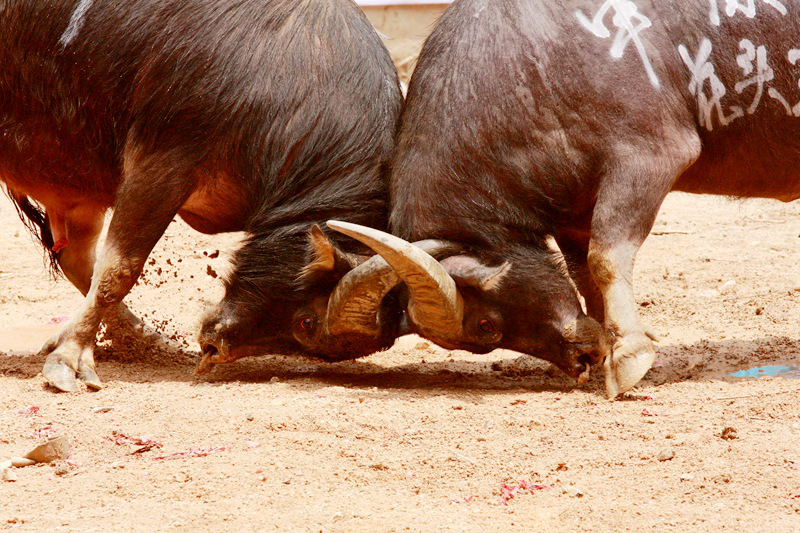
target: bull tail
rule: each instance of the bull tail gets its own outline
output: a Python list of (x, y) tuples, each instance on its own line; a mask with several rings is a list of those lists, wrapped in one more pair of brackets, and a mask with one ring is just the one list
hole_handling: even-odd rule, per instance
[(23, 223), (40, 242), (47, 252), (45, 259), (45, 264), (54, 279), (59, 277), (62, 273), (58, 260), (58, 252), (53, 251), (54, 241), (49, 222), (46, 212), (27, 196), (23, 195), (18, 195), (8, 190), (8, 195), (14, 205), (18, 215)]

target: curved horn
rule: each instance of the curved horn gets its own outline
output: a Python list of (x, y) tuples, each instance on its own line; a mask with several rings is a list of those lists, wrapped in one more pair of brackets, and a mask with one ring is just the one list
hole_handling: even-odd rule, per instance
[(330, 334), (337, 335), (347, 332), (353, 332), (376, 336), (381, 332), (378, 315), (383, 298), (401, 281), (398, 275), (380, 256), (376, 255), (350, 271), (339, 281), (328, 302), (326, 318), (326, 327)]
[[(338, 283), (328, 302), (326, 327), (328, 332), (333, 335), (353, 332), (376, 336), (380, 333), (379, 314), (382, 299), (395, 287), (400, 283), (401, 279), (393, 268), (380, 255), (376, 255), (346, 274)], [(460, 251), (461, 247), (449, 242), (426, 240), (414, 244), (435, 257), (452, 255)]]
[[(409, 314), (421, 333), (434, 339), (458, 339), (462, 334), (462, 325), (464, 310), (463, 301), (454, 281), (436, 259), (419, 246), (387, 233), (355, 224), (328, 220), (327, 225), (331, 228), (360, 241), (374, 250), (394, 269), (407, 285), (409, 292)], [(431, 246), (435, 243), (441, 246), (449, 246), (454, 252), (461, 249), (456, 244), (439, 241), (423, 241), (418, 245)]]

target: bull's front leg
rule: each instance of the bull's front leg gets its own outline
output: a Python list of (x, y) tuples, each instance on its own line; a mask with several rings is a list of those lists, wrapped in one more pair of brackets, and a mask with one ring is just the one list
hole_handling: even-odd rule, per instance
[(604, 364), (606, 376), (606, 388), (609, 398), (613, 398), (630, 389), (638, 383), (651, 367), (655, 359), (655, 348), (639, 318), (635, 300), (632, 279), (635, 255), (642, 242), (622, 242), (615, 246), (607, 247), (594, 244), (590, 250), (589, 263), (594, 277), (602, 292), (605, 306), (606, 328), (612, 343), (611, 356), (606, 358)]
[(602, 293), (606, 328), (612, 343), (612, 355), (605, 360), (606, 387), (609, 398), (614, 398), (635, 386), (653, 365), (656, 353), (651, 337), (639, 319), (632, 280), (636, 254), (651, 230), (662, 202), (680, 174), (697, 159), (700, 152), (700, 143), (695, 133), (678, 135), (660, 144), (661, 154), (628, 152), (628, 156), (608, 165), (609, 171), (602, 178), (593, 216), (588, 256), (588, 264), (595, 282)]
[(138, 278), (149, 254), (191, 191), (189, 162), (173, 154), (154, 154), (136, 157), (138, 153), (126, 157), (123, 182), (118, 190), (107, 238), (99, 258), (95, 264), (89, 288), (81, 308), (53, 341), (49, 342), (42, 350), (48, 355), (42, 372), (46, 380), (57, 389), (68, 392), (77, 389), (76, 377), (93, 389), (100, 389), (102, 385), (95, 369), (94, 355), (95, 339), (102, 319), (107, 310), (120, 305)]

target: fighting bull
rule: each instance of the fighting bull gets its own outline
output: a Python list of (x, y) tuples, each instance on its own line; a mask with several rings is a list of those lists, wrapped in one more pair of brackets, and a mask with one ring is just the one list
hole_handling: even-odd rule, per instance
[[(604, 361), (607, 393), (611, 398), (635, 386), (656, 358), (652, 338), (638, 317), (632, 282), (635, 255), (651, 229), (662, 201), (670, 190), (791, 201), (800, 197), (800, 90), (800, 5), (780, 0), (695, 0), (680, 3), (643, 0), (572, 0), (561, 2), (534, 0), (456, 0), (443, 16), (422, 50), (401, 118), (397, 154), (393, 164), (391, 228), (404, 240), (433, 239), (461, 250), (437, 262), (407, 242), (348, 224), (332, 224), (381, 253), (408, 285), (408, 314), (416, 330), (442, 346), (483, 352), (505, 347), (553, 361), (571, 375), (586, 379), (588, 366)], [(552, 236), (566, 259), (566, 273), (547, 244)], [(587, 317), (569, 285), (568, 273), (585, 301)]]
[[(91, 388), (101, 388), (93, 357), (96, 333), (103, 318), (114, 315), (132, 324), (138, 322), (122, 302), (142, 271), (146, 258), (177, 213), (195, 230), (207, 233), (245, 231), (248, 239), (235, 255), (224, 299), (201, 326), (202, 373), (219, 363), (257, 352), (302, 352), (333, 360), (361, 356), (385, 347), (394, 340), (396, 320), (374, 261), (367, 260), (368, 248), (336, 234), (326, 234), (319, 225), (331, 217), (384, 228), (388, 217), (388, 168), (402, 99), (394, 67), (378, 36), (356, 5), (348, 0), (311, 0), (239, 1), (135, 0), (123, 2), (5, 0), (0, 3), (0, 177), (22, 217), (51, 251), (53, 263), (86, 297), (83, 305), (57, 337), (45, 345), (44, 377), (59, 390), (75, 390), (78, 378)], [(114, 208), (105, 244), (96, 258), (95, 248), (107, 208)]]

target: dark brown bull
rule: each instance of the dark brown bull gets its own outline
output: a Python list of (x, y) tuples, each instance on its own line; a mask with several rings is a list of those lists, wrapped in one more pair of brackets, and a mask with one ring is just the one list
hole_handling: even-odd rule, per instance
[[(23, 216), (52, 251), (55, 264), (86, 297), (85, 303), (61, 333), (46, 346), (45, 378), (60, 390), (74, 390), (76, 376), (92, 388), (100, 388), (93, 358), (95, 335), (106, 310), (136, 321), (121, 302), (139, 276), (147, 256), (176, 214), (203, 233), (245, 230), (249, 238), (236, 255), (223, 302), (204, 324), (200, 335), (205, 357), (199, 371), (256, 351), (305, 352), (333, 360), (364, 355), (389, 345), (395, 337), (395, 321), (372, 262), (365, 261), (365, 248), (346, 241), (340, 246), (315, 224), (334, 217), (384, 228), (387, 222), (388, 170), (401, 99), (395, 69), (382, 43), (359, 9), (349, 0), (301, 0), (247, 1), (132, 0), (123, 2), (3, 0), (0, 4), (0, 177)], [(114, 208), (105, 248), (95, 261), (95, 247), (106, 208)]]
[[(800, 90), (800, 5), (784, 0), (694, 0), (683, 2), (657, 2), (646, 0), (456, 0), (444, 15), (423, 48), (403, 112), (392, 181), (392, 229), (408, 240), (427, 238), (462, 244), (463, 252), (437, 263), (417, 254), (392, 253), (403, 245), (351, 226), (339, 227), (382, 253), (410, 286), (410, 315), (418, 331), (441, 345), (483, 351), (502, 346), (551, 360), (575, 376), (586, 364), (599, 361), (608, 351), (598, 324), (604, 322), (612, 350), (605, 359), (607, 392), (612, 398), (636, 385), (656, 358), (653, 344), (638, 316), (632, 284), (635, 255), (651, 228), (664, 197), (671, 190), (750, 197), (766, 197), (789, 201), (800, 198)], [(546, 245), (547, 236), (555, 237), (592, 318), (586, 318)]]

